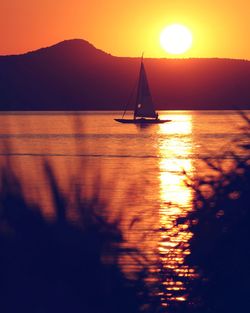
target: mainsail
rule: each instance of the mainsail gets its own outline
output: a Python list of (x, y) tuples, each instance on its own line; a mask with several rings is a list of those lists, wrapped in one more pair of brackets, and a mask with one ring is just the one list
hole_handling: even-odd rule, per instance
[(141, 66), (140, 70), (139, 81), (138, 85), (136, 102), (134, 114), (134, 118), (139, 117), (145, 117), (156, 118), (157, 116), (156, 111), (155, 113), (154, 105), (152, 99), (145, 70), (143, 62), (141, 62)]

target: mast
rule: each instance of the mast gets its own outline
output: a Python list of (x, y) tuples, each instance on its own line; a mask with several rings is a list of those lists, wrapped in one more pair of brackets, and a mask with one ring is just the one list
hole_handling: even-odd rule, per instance
[(139, 102), (140, 84), (141, 85), (142, 70), (143, 64), (143, 57), (144, 53), (143, 51), (141, 58), (140, 68), (138, 81), (137, 90), (136, 99), (134, 113), (134, 119), (136, 119), (137, 113), (136, 115), (137, 111), (137, 110)]

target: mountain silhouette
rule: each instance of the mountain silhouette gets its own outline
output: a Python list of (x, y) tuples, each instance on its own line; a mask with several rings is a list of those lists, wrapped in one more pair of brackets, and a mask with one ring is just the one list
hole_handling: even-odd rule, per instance
[[(140, 64), (140, 58), (116, 57), (97, 49), (85, 40), (75, 39), (61, 42), (50, 47), (20, 55), (0, 56), (0, 110), (122, 110), (125, 106), (137, 81)], [(151, 58), (144, 61), (154, 101), (157, 109), (250, 109), (250, 62), (245, 60), (223, 59), (155, 59)]]

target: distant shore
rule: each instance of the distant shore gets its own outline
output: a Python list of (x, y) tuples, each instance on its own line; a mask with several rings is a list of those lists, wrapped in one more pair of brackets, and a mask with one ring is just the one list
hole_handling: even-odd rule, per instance
[[(129, 102), (128, 108), (133, 109), (133, 90), (138, 78), (138, 71), (140, 63), (140, 58), (115, 57), (100, 50), (84, 40), (67, 40), (52, 46), (21, 55), (5, 56), (0, 56), (0, 111), (7, 111), (90, 111), (123, 110)], [(212, 58), (208, 59), (150, 59), (144, 61), (155, 106), (157, 110), (231, 110), (238, 109), (245, 110), (250, 109), (250, 91), (249, 87), (250, 75), (250, 61), (242, 60)]]

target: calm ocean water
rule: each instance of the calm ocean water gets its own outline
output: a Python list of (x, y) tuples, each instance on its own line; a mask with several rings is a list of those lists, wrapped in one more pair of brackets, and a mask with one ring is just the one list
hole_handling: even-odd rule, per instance
[[(176, 271), (180, 277), (188, 273), (192, 276), (192, 269), (185, 268), (182, 264), (190, 234), (184, 226), (176, 226), (175, 221), (180, 217), (185, 217), (188, 211), (192, 210), (192, 191), (185, 183), (187, 177), (184, 170), (190, 178), (210, 171), (201, 159), (209, 156), (214, 157), (234, 148), (233, 142), (241, 132), (244, 125), (243, 119), (235, 111), (169, 111), (160, 113), (160, 118), (171, 118), (172, 122), (164, 124), (147, 126), (129, 125), (117, 123), (113, 119), (121, 116), (121, 112), (111, 112), (31, 113), (0, 113), (0, 157), (2, 165), (8, 161), (21, 178), (27, 198), (32, 202), (38, 202), (43, 205), (44, 211), (49, 216), (54, 208), (43, 171), (43, 163), (45, 159), (50, 161), (54, 166), (61, 189), (70, 196), (73, 179), (85, 187), (87, 197), (94, 193), (107, 202), (111, 219), (121, 213), (124, 235), (130, 246), (136, 246), (151, 258)], [(125, 271), (135, 270), (135, 264), (125, 255), (121, 260)]]

